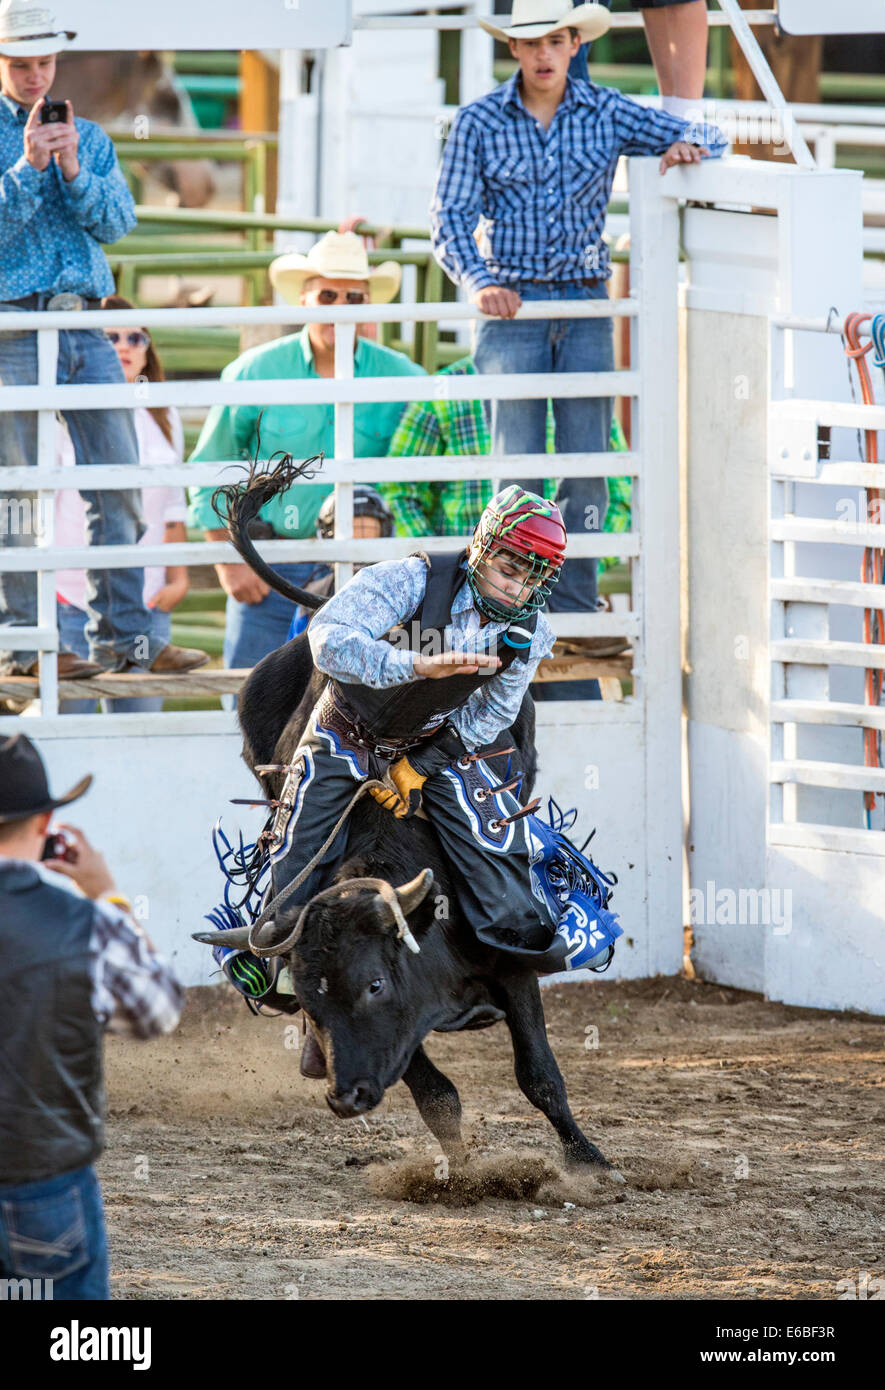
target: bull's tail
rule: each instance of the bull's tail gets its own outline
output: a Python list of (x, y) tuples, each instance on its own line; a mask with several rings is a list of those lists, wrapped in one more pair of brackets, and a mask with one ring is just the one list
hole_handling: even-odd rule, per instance
[(231, 541), (240, 556), (268, 585), (292, 601), (312, 611), (321, 607), (326, 600), (289, 582), (277, 574), (259, 554), (249, 532), (249, 525), (258, 515), (262, 507), (273, 498), (288, 490), (299, 477), (310, 478), (321, 468), (324, 457), (322, 453), (297, 464), (291, 454), (279, 450), (262, 465), (260, 461), (260, 433), (256, 456), (250, 465), (245, 479), (219, 487), (213, 494), (213, 507), (226, 522)]

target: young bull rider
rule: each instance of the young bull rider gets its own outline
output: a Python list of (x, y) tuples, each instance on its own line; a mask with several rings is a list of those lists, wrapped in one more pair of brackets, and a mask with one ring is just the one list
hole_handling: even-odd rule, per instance
[[(541, 658), (552, 651), (553, 632), (540, 610), (557, 579), (565, 557), (566, 532), (558, 507), (512, 484), (492, 499), (480, 518), (469, 551), (374, 564), (359, 571), (313, 618), (307, 631), (314, 662), (329, 679), (295, 755), (277, 815), (272, 853), (274, 894), (279, 894), (320, 852), (361, 782), (389, 771), (390, 789), (372, 788), (372, 794), (398, 817), (411, 817), (422, 807), (458, 873), (460, 905), (482, 942), (521, 957), (541, 972), (606, 968), (621, 930), (607, 906), (607, 881), (563, 838), (523, 807), (512, 793), (519, 779), (504, 785), (481, 755), (514, 721)], [(216, 958), (241, 993), (256, 999), (271, 986), (275, 962), (216, 946)], [(336, 866), (333, 847), (295, 890), (301, 903), (328, 884)]]

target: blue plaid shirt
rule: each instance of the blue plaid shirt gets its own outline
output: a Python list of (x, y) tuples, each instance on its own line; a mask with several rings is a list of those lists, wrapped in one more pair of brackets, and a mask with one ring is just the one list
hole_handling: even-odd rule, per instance
[(114, 279), (100, 243), (115, 242), (136, 226), (135, 204), (119, 168), (111, 140), (96, 123), (74, 117), (80, 136), (78, 155), (81, 167), (77, 176), (67, 183), (54, 159), (43, 172), (31, 165), (24, 155), (24, 127), (29, 113), (8, 96), (0, 96), (0, 301), (20, 298), (35, 292), (75, 292), (92, 299), (114, 292)]
[[(677, 140), (706, 145), (718, 157), (728, 146), (717, 126), (700, 127), (635, 102), (615, 90), (568, 78), (564, 97), (547, 132), (523, 106), (518, 72), (502, 86), (459, 111), (446, 144), (431, 207), (431, 235), (435, 257), (451, 278), (471, 295), (489, 285), (535, 280), (574, 282), (593, 277), (606, 280), (611, 274), (608, 251), (602, 237), (610, 194), (619, 155), (661, 155)], [(472, 235), (481, 222), (483, 252)]]

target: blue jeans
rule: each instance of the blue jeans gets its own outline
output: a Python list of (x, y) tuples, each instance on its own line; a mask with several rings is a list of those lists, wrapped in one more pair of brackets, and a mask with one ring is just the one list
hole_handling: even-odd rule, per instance
[[(611, 317), (595, 319), (531, 320), (480, 319), (477, 329), (475, 359), (478, 372), (487, 374), (544, 372), (589, 373), (614, 371), (613, 328)], [(609, 446), (612, 412), (612, 398), (591, 397), (553, 400), (557, 452), (605, 452)], [(546, 453), (546, 402), (542, 398), (491, 402), (490, 418), (493, 453)], [(603, 529), (609, 492), (604, 477), (562, 479), (555, 496), (568, 532), (582, 534)], [(549, 612), (592, 611), (597, 603), (597, 562), (593, 557), (567, 560), (548, 601)], [(531, 282), (516, 286), (524, 300), (564, 300), (608, 298), (605, 285), (548, 284)], [(535, 699), (599, 699), (598, 681), (552, 682), (538, 687)], [(511, 479), (530, 491), (543, 492), (543, 479)]]
[[(124, 658), (148, 667), (160, 650), (151, 635), (150, 615), (143, 602), (143, 569), (87, 571), (88, 638), (91, 657), (107, 667)], [(138, 464), (138, 447), (131, 410), (93, 410), (64, 411), (78, 465)], [(103, 331), (76, 328), (59, 333), (57, 381), (62, 384), (100, 384), (126, 381), (115, 351)], [(140, 491), (81, 491), (87, 510), (87, 540), (89, 545), (135, 544), (144, 533)], [(0, 413), (0, 466), (29, 466), (37, 463), (37, 415), (33, 412)], [(34, 332), (0, 333), (0, 388), (33, 384), (37, 381), (37, 336)], [(0, 622), (15, 626), (31, 626), (37, 622), (37, 577), (31, 573), (3, 573), (0, 562)], [(9, 518), (0, 536), (2, 546), (25, 547), (34, 545), (40, 529), (35, 494), (15, 494), (23, 507), (0, 517), (0, 525)], [(34, 652), (0, 652), (0, 669), (28, 666), (34, 660)], [(0, 302), (0, 312), (16, 311), (16, 306)], [(80, 320), (88, 318), (88, 311), (75, 316)]]
[[(260, 603), (247, 605), (228, 596), (226, 608), (226, 626), (223, 656), (226, 669), (251, 669), (265, 656), (285, 643), (297, 605), (272, 589)], [(312, 561), (274, 566), (275, 572), (292, 583), (300, 586), (327, 573), (326, 568)]]
[[(58, 624), (61, 648), (82, 657), (89, 657), (89, 647), (86, 631), (89, 616), (77, 606), (58, 602)], [(102, 706), (106, 712), (119, 713), (145, 713), (162, 711), (164, 699), (145, 697), (108, 700), (102, 700)], [(157, 610), (150, 610), (152, 634), (162, 646), (169, 643), (171, 636), (171, 615)], [(61, 701), (59, 708), (61, 714), (81, 714), (94, 713), (98, 707), (98, 701), (93, 699)]]
[(52, 1178), (11, 1187), (0, 1187), (0, 1274), (4, 1279), (52, 1280), (51, 1289), (44, 1283), (40, 1296), (57, 1300), (108, 1300), (110, 1296), (108, 1277), (108, 1252), (101, 1195), (94, 1169), (90, 1166)]

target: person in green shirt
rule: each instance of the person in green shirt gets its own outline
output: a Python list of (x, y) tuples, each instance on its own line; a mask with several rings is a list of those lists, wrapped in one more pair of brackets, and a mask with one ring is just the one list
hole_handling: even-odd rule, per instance
[[(470, 535), (492, 494), (492, 482), (484, 479), (379, 484), (379, 489), (392, 512), (397, 533), (417, 537), (429, 535)], [(391, 441), (390, 456), (481, 455), (491, 453), (491, 436), (482, 401), (447, 400), (439, 397), (431, 401), (411, 403), (403, 414)], [(630, 529), (632, 485), (631, 477), (608, 478), (608, 504), (603, 530), (615, 533)], [(570, 682), (548, 682), (534, 687), (535, 701), (601, 698), (596, 679)], [(618, 654), (630, 645), (624, 638), (600, 637), (588, 639), (583, 647), (588, 655), (600, 657)], [(444, 368), (438, 375), (477, 375), (472, 357), (467, 356)], [(609, 447), (613, 451), (625, 451), (628, 445), (617, 418), (612, 418)], [(548, 401), (546, 453), (555, 454), (555, 427), (552, 406)], [(548, 501), (556, 498), (557, 479), (546, 479), (543, 494)], [(613, 558), (599, 560), (599, 571), (618, 562)]]
[[(215, 406), (210, 411), (191, 459), (199, 462), (248, 460), (257, 456), (260, 419), (260, 449), (264, 458), (281, 449), (303, 459), (321, 452), (334, 457), (334, 407), (330, 405)], [(305, 256), (295, 253), (278, 258), (270, 267), (271, 282), (289, 303), (324, 306), (390, 302), (399, 290), (401, 270), (394, 261), (370, 269), (362, 240), (354, 234), (329, 232)], [(216, 565), (220, 583), (228, 595), (224, 652), (224, 665), (230, 669), (250, 668), (285, 641), (296, 606), (269, 588), (246, 564)], [(312, 323), (295, 334), (249, 349), (222, 371), (222, 381), (299, 380), (334, 376), (334, 326)], [(315, 538), (319, 510), (332, 487), (319, 484), (299, 484), (266, 505), (259, 514), (263, 537)], [(385, 456), (405, 403), (356, 404), (354, 415), (354, 452), (359, 457)], [(426, 375), (408, 356), (357, 335), (354, 362), (355, 377)], [(213, 486), (191, 489), (191, 524), (203, 528), (209, 540), (226, 539), (224, 520), (212, 507)], [(277, 567), (277, 571), (299, 586), (317, 578), (323, 567), (311, 562)]]
[[(378, 489), (392, 510), (397, 534), (412, 536), (470, 536), (493, 492), (489, 479), (426, 482), (414, 481), (379, 484)], [(405, 410), (392, 437), (389, 451), (390, 457), (480, 455), (491, 453), (491, 437), (482, 402), (440, 399), (411, 403)], [(620, 533), (630, 529), (632, 478), (612, 477), (608, 479), (609, 502), (603, 530)], [(437, 377), (477, 375), (472, 357), (465, 356), (437, 373)], [(614, 452), (627, 450), (627, 443), (619, 422), (613, 417), (609, 448)], [(547, 453), (555, 453), (555, 433), (552, 409), (548, 402)], [(547, 479), (544, 485), (544, 495), (549, 501), (555, 497), (556, 480)], [(600, 570), (617, 563), (616, 557), (599, 560)]]

